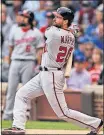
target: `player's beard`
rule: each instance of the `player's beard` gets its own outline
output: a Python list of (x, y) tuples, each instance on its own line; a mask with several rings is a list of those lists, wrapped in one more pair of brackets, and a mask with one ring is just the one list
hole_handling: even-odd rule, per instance
[(57, 24), (53, 24), (53, 26), (55, 26), (59, 28), (63, 27), (62, 26)]
[(20, 23), (18, 24), (20, 27), (24, 27), (30, 25), (27, 23)]
[(63, 25), (58, 24), (53, 21), (53, 26), (55, 26), (59, 28), (63, 27), (61, 26)]

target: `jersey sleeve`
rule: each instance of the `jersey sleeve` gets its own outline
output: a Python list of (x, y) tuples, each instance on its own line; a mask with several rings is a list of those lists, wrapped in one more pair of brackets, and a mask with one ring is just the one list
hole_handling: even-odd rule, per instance
[(54, 29), (52, 25), (51, 27), (47, 28), (45, 32), (45, 36), (47, 40), (47, 37), (49, 39), (50, 37), (50, 40), (53, 36), (54, 31), (53, 33)]
[(15, 29), (13, 25), (10, 31), (9, 38), (9, 46), (14, 46), (14, 35)]
[(39, 48), (44, 47), (45, 42), (43, 34), (39, 31), (38, 30), (38, 34), (36, 44), (36, 48)]

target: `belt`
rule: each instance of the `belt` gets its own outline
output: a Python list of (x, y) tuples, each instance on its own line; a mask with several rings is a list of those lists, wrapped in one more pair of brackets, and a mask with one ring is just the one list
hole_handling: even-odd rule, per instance
[(54, 70), (58, 70), (58, 71), (63, 69), (59, 68), (51, 68), (43, 67), (39, 67), (39, 70), (42, 71), (47, 71)]
[(35, 60), (29, 59), (15, 59), (13, 60), (20, 61), (33, 61)]

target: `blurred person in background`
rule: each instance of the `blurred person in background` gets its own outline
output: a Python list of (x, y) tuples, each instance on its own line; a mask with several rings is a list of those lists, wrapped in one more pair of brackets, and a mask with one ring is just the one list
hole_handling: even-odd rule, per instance
[(47, 21), (47, 25), (40, 28), (40, 31), (44, 34), (46, 29), (51, 26), (52, 26), (54, 15), (53, 16), (52, 12), (47, 12), (46, 15)]
[(85, 43), (88, 42), (88, 39), (83, 36), (81, 38), (80, 36), (77, 40), (78, 48), (75, 49), (74, 53), (74, 57), (79, 56), (77, 55), (82, 54), (84, 57), (85, 47)]
[(18, 26), (22, 23), (23, 19), (22, 20), (21, 14), (20, 16), (17, 12), (16, 17), (16, 22), (13, 24), (12, 25), (10, 28), (9, 34), (7, 34), (9, 33), (7, 32), (7, 30), (5, 34), (8, 38), (6, 45), (3, 52), (3, 49), (2, 51), (2, 55), (3, 53), (7, 56), (3, 57), (2, 71), (2, 81), (4, 82), (8, 82), (9, 66), (10, 68), (9, 57), (9, 47), (8, 43), (9, 41), (9, 36), (7, 36), (10, 35), (10, 33), (11, 33), (16, 30)]
[(32, 0), (30, 1), (26, 0), (24, 4), (23, 5), (23, 10), (28, 9), (29, 11), (33, 11), (33, 12), (38, 10), (40, 5), (39, 1), (34, 0), (33, 2)]
[(41, 0), (43, 1), (39, 1), (39, 9), (38, 10), (34, 12), (36, 20), (38, 24), (37, 25), (38, 28), (41, 29), (39, 28), (43, 26), (46, 25), (46, 17), (45, 19), (46, 14), (45, 5), (45, 1)]
[(97, 28), (99, 24), (103, 22), (103, 4), (101, 4), (95, 9), (94, 14), (94, 23), (93, 24), (89, 24), (88, 26), (85, 30), (85, 35), (89, 36), (90, 38), (94, 36), (95, 34), (96, 36), (96, 28)]
[(80, 27), (81, 27), (85, 29), (88, 25), (93, 23), (94, 15), (94, 10), (91, 5), (91, 2), (89, 1), (82, 1), (80, 10), (75, 13), (75, 15), (74, 22), (80, 25)]
[(12, 6), (8, 6), (7, 9), (8, 15), (9, 15), (15, 24), (16, 21), (16, 14), (20, 11), (22, 10), (24, 2), (24, 0), (13, 0), (12, 4), (14, 4)]
[(10, 0), (11, 1), (6, 0), (2, 0), (2, 4), (3, 3), (7, 5), (12, 5), (12, 2), (14, 1)]
[(63, 7), (67, 7), (68, 5), (72, 3), (72, 0), (68, 1), (62, 1), (64, 0), (60, 1), (60, 5)]
[(103, 54), (101, 50), (97, 48), (94, 48), (92, 55), (92, 63), (93, 63), (92, 67), (89, 71), (89, 72), (91, 76), (92, 85), (93, 84), (97, 84), (101, 73), (102, 72), (103, 64), (102, 65)]
[(86, 58), (86, 61), (85, 66), (88, 71), (92, 66), (92, 56), (93, 50), (95, 46), (92, 42), (87, 42), (85, 45), (85, 49), (84, 54)]
[(91, 42), (87, 42), (85, 46), (85, 50), (84, 53), (86, 57), (86, 59), (88, 62), (90, 58), (91, 60), (93, 50), (94, 48), (94, 44)]
[(52, 1), (54, 6), (54, 10), (55, 10), (61, 6), (60, 2), (62, 1), (58, 0), (55, 0), (53, 1)]
[(2, 4), (1, 4), (0, 8), (2, 5), (0, 17), (1, 19), (1, 24), (0, 22), (1, 25), (0, 30), (2, 34), (4, 41), (2, 45), (2, 57), (6, 56), (7, 55), (9, 54), (5, 51), (9, 51), (7, 50), (8, 42), (8, 37), (12, 24), (12, 22), (7, 14), (7, 10), (6, 5)]
[(104, 75), (104, 66), (103, 69), (101, 73), (98, 81), (98, 85), (104, 85), (104, 77), (103, 79)]
[[(36, 50), (42, 52), (42, 49), (44, 45), (44, 39), (42, 34), (38, 29), (34, 28), (33, 24), (34, 16), (33, 12), (32, 12), (25, 10), (21, 12), (18, 12), (19, 15), (21, 15), (21, 22), (16, 28), (15, 26), (14, 32), (12, 28), (12, 30), (9, 37), (9, 59), (10, 67), (8, 81), (8, 88), (6, 98), (6, 106), (4, 111), (3, 118), (5, 120), (12, 120), (14, 103), (15, 96), (19, 82), (21, 81), (23, 85), (29, 81), (33, 76), (34, 64), (35, 64), (34, 61), (36, 58)], [(29, 113), (29, 111), (31, 107), (29, 105), (27, 109)]]
[[(6, 14), (6, 18), (7, 22), (12, 22), (12, 21), (8, 13), (8, 9), (6, 5), (4, 3), (0, 3), (0, 12), (2, 12)], [(1, 19), (1, 18), (0, 17), (0, 19)]]
[(104, 31), (103, 27), (103, 23), (98, 24), (98, 27), (96, 29), (96, 36), (95, 34), (92, 38), (92, 41), (96, 46), (97, 47), (102, 50), (104, 50), (104, 33), (103, 29)]
[(2, 64), (2, 74), (1, 81), (6, 82), (8, 81), (8, 73), (9, 69), (8, 58), (9, 53), (8, 48), (8, 44), (9, 38), (8, 37), (10, 36), (7, 36), (11, 33), (10, 32), (12, 26), (12, 22), (10, 18), (7, 14), (7, 10), (6, 5), (2, 4), (1, 4), (0, 8), (2, 5), (0, 17), (1, 18), (1, 22), (0, 33), (2, 34), (2, 38), (3, 40), (1, 46), (0, 46), (2, 51), (1, 55), (2, 61), (3, 59)]
[(91, 0), (91, 5), (95, 8), (104, 2), (102, 1), (104, 0), (94, 1), (96, 0)]
[(53, 5), (54, 7), (53, 2), (52, 0), (47, 0), (45, 3), (45, 10), (48, 11), (52, 11), (53, 9)]
[(47, 1), (42, 1), (44, 0), (40, 1), (38, 2), (40, 2), (40, 6), (38, 10), (36, 11), (35, 11), (34, 15), (35, 13), (36, 20), (38, 23), (37, 27), (40, 29), (42, 27), (47, 25), (46, 13), (50, 10), (52, 10), (53, 6), (52, 8), (53, 4), (52, 0), (51, 2)]
[[(77, 1), (71, 1), (73, 0), (67, 1), (61, 0), (60, 3), (60, 4), (62, 7), (66, 7), (72, 9), (74, 13), (75, 12), (79, 9), (79, 2)], [(75, 6), (77, 3), (77, 7)]]
[[(16, 18), (15, 19), (16, 20), (11, 29), (13, 29), (13, 31), (16, 31), (14, 30), (15, 29), (15, 27), (21, 26), (23, 20), (23, 17), (21, 16), (21, 13), (23, 10), (18, 12), (18, 13), (16, 13)], [(36, 25), (35, 17), (33, 21), (33, 27), (35, 27)], [(29, 10), (30, 11), (30, 10)], [(11, 30), (12, 31), (12, 30)]]
[(68, 78), (66, 82), (67, 84), (67, 88), (71, 89), (69, 90), (78, 91), (82, 91), (83, 89), (86, 85), (90, 85), (91, 83), (91, 78), (89, 72), (86, 70), (84, 65), (86, 61), (86, 58), (81, 54), (77, 56), (74, 58), (74, 68), (73, 66), (70, 76), (69, 80)]
[(72, 0), (68, 1), (62, 1), (64, 0), (60, 1), (61, 6), (63, 7), (67, 7), (73, 9), (74, 12), (74, 4), (72, 4), (76, 2), (75, 1), (73, 2)]

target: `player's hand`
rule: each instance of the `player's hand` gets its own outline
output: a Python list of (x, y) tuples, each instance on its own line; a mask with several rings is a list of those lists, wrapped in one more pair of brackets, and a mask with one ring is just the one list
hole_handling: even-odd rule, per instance
[(71, 23), (71, 25), (68, 29), (72, 32), (75, 37), (77, 37), (79, 32), (80, 32), (80, 29), (78, 25), (73, 23), (72, 25)]
[(11, 61), (9, 57), (7, 56), (6, 56), (3, 58), (3, 62), (8, 63), (10, 66)]
[(70, 76), (65, 76), (66, 79), (69, 79)]
[(9, 66), (11, 63), (11, 59), (9, 57), (8, 62)]

